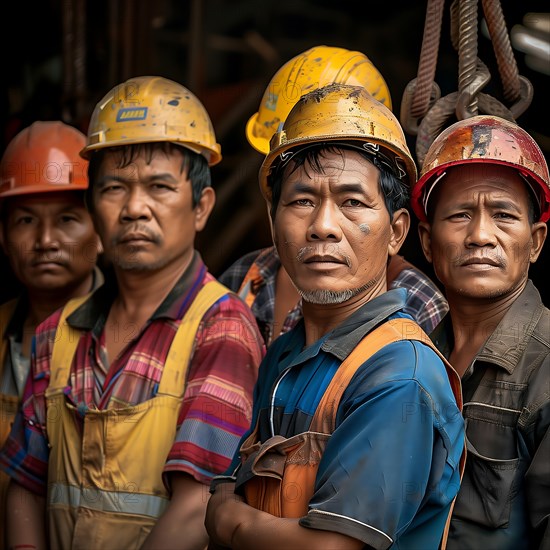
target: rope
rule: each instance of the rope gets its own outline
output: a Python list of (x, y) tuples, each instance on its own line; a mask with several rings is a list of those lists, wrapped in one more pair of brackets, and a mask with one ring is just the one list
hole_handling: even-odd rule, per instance
[(413, 117), (418, 118), (424, 117), (429, 108), (436, 68), (440, 39), (443, 14), (444, 0), (428, 0), (423, 39), (415, 88), (410, 111)]

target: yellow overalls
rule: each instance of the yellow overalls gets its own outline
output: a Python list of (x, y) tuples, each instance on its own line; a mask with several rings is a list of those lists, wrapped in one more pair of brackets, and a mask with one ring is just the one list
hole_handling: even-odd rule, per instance
[(80, 428), (76, 408), (66, 401), (64, 393), (80, 334), (68, 325), (65, 318), (85, 300), (72, 300), (65, 308), (59, 323), (51, 363), (51, 380), (46, 392), (47, 406), (47, 430), (50, 449), (48, 472), (48, 490), (47, 501), (50, 545), (52, 549), (138, 549), (170, 501), (161, 478), (163, 468), (176, 436), (177, 419), (185, 388), (186, 373), (199, 323), (206, 311), (228, 290), (216, 281), (211, 281), (202, 288), (181, 322), (173, 341), (166, 360), (156, 397), (140, 404), (122, 409), (88, 410)]
[[(10, 432), (19, 404), (19, 396), (0, 393), (0, 448), (2, 448)], [(17, 298), (5, 303), (0, 306), (0, 380), (2, 379), (9, 343), (7, 339), (3, 338), (6, 329), (15, 311), (17, 303)], [(0, 471), (0, 512), (2, 515), (2, 521), (0, 521), (0, 550), (4, 550), (5, 532), (5, 522), (4, 520), (6, 495), (10, 477), (2, 471)]]

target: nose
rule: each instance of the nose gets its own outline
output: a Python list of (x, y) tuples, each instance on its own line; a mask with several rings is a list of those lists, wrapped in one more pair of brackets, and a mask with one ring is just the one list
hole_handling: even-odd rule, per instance
[(148, 201), (148, 196), (145, 190), (140, 185), (136, 185), (131, 187), (126, 197), (126, 200), (121, 211), (121, 218), (122, 222), (132, 222), (138, 220), (147, 220), (151, 218), (151, 214)]
[(337, 242), (341, 240), (342, 236), (342, 232), (339, 221), (339, 218), (341, 214), (338, 207), (330, 201), (322, 201), (313, 211), (311, 215), (312, 217), (308, 230), (307, 238), (312, 241), (319, 240), (325, 240)]
[(35, 249), (41, 251), (59, 250), (60, 246), (59, 234), (55, 225), (51, 220), (44, 220), (36, 226), (37, 230), (35, 240)]
[(497, 243), (495, 233), (493, 221), (489, 213), (480, 213), (478, 214), (474, 214), (468, 225), (468, 231), (466, 237), (466, 246), (471, 247), (496, 246)]

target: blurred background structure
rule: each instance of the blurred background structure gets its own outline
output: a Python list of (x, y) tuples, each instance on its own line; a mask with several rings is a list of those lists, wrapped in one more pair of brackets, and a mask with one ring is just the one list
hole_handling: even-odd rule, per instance
[[(199, 236), (198, 247), (212, 273), (217, 275), (242, 254), (271, 243), (265, 206), (257, 185), (257, 173), (263, 157), (247, 143), (244, 132), (247, 119), (256, 111), (263, 92), (275, 71), (287, 60), (310, 47), (321, 44), (363, 51), (383, 75), (391, 92), (394, 112), (399, 115), (402, 96), (407, 85), (417, 74), (428, 0), (377, 2), (306, 0), (34, 0), (8, 3), (3, 9), (1, 37), (4, 67), (0, 113), (0, 154), (16, 133), (36, 120), (60, 119), (85, 131), (94, 106), (114, 85), (136, 75), (160, 75), (183, 83), (202, 100), (211, 116), (225, 160), (212, 170), (218, 203), (205, 231)], [(550, 129), (548, 107), (550, 68), (550, 17), (548, 3), (537, 0), (502, 0), (502, 10), (520, 74), (534, 84), (533, 102), (516, 121), (535, 138), (550, 161)], [(449, 0), (445, 4), (435, 79), (445, 95), (457, 90), (458, 56), (450, 39)], [(484, 90), (503, 101), (500, 78), (492, 44), (480, 14), (478, 53), (493, 77)], [(547, 241), (543, 255), (530, 273), (550, 306), (550, 293), (545, 275), (550, 266), (550, 245)], [(414, 224), (403, 251), (407, 258), (433, 277), (431, 269), (421, 254)], [(3, 280), (11, 281), (6, 262), (2, 259)], [(0, 298), (9, 297), (12, 287), (5, 283)], [(412, 153), (415, 149), (415, 136), (407, 135)]]

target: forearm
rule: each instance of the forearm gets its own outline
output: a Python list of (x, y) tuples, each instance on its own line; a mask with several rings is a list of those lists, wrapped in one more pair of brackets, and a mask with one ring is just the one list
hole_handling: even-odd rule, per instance
[(238, 498), (229, 494), (221, 495), (216, 492), (207, 512), (207, 528), (212, 540), (212, 548), (228, 547), (234, 550), (279, 550), (283, 548), (329, 548), (337, 550), (347, 550), (362, 549), (365, 545), (360, 541), (335, 532), (311, 529), (300, 526), (298, 519), (290, 518), (279, 518), (253, 508)]
[(47, 548), (45, 525), (45, 498), (37, 495), (27, 490), (16, 482), (10, 481), (6, 499), (7, 547), (11, 548), (23, 547), (32, 550), (41, 550)]
[(201, 550), (206, 548), (208, 544), (208, 536), (204, 524), (205, 514), (209, 496), (208, 487), (199, 483), (186, 474), (172, 474), (172, 497), (169, 505), (154, 527), (142, 546), (142, 550), (157, 550), (177, 548), (181, 550)]

